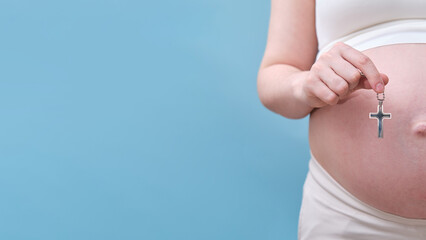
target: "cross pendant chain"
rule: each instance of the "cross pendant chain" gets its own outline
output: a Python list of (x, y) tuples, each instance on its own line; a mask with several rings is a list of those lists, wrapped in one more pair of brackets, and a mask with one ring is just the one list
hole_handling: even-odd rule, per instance
[(379, 97), (379, 94), (377, 94), (377, 98), (379, 102), (379, 104), (377, 108), (377, 113), (369, 113), (369, 118), (372, 119), (377, 119), (378, 125), (378, 138), (383, 138), (383, 119), (391, 119), (391, 113), (384, 113), (383, 110), (383, 104), (385, 96), (383, 92), (382, 97)]

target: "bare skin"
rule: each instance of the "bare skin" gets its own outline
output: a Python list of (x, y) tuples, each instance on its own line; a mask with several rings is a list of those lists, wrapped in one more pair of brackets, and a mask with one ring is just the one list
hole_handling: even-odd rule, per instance
[[(381, 210), (404, 217), (426, 219), (426, 149), (426, 104), (424, 100), (426, 71), (423, 66), (426, 62), (426, 44), (400, 44), (378, 47), (361, 52), (343, 43), (337, 43), (327, 52), (323, 54), (315, 61), (318, 46), (315, 29), (315, 2), (311, 0), (272, 0), (270, 21), (267, 45), (258, 74), (258, 91), (261, 102), (270, 110), (287, 118), (297, 119), (310, 115), (309, 139), (312, 152), (321, 165), (347, 190), (363, 201)], [(376, 111), (377, 103), (376, 94), (384, 91), (386, 85), (385, 112), (393, 113), (393, 119), (384, 121), (384, 139), (377, 139), (377, 122), (368, 118), (368, 113)]]

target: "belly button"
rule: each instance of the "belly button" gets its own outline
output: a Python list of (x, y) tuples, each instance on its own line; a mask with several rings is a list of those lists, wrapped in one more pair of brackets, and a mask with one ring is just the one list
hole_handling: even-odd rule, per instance
[(421, 122), (416, 124), (415, 124), (413, 129), (415, 134), (419, 136), (426, 136), (426, 122)]

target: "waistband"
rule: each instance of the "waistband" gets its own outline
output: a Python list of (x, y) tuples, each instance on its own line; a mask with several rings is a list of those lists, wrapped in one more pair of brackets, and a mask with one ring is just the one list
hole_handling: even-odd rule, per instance
[(343, 42), (360, 51), (366, 50), (372, 48), (386, 45), (402, 43), (426, 43), (426, 19), (405, 19), (401, 20), (396, 20), (375, 25), (371, 27), (357, 31), (328, 43), (323, 46), (319, 46), (319, 50), (316, 57), (316, 61), (321, 54), (327, 51), (337, 42)]
[(378, 218), (401, 224), (421, 226), (426, 226), (426, 219), (416, 219), (406, 218), (396, 215), (385, 212), (371, 206), (364, 202), (360, 200), (350, 193), (333, 178), (319, 163), (315, 158), (311, 151), (311, 158), (309, 162), (309, 173), (317, 184), (332, 197), (343, 203), (352, 209), (362, 212), (369, 215), (372, 215)]

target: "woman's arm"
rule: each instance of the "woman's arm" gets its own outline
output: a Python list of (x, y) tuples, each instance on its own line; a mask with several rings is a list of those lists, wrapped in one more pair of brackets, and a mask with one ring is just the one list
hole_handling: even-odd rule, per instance
[[(358, 89), (374, 89), (377, 93), (381, 93), (388, 82), (388, 77), (384, 74), (379, 73), (373, 62), (361, 52), (341, 42), (336, 43), (329, 51), (323, 54), (315, 61), (318, 48), (315, 25), (315, 0), (272, 0), (268, 37), (265, 51), (258, 74), (257, 85), (259, 97), (263, 105), (272, 111), (288, 118), (296, 119), (304, 117), (310, 113), (313, 109), (337, 104), (340, 99), (346, 98), (349, 94)], [(360, 74), (360, 70), (364, 75)]]
[(258, 73), (257, 85), (259, 97), (263, 105), (270, 110), (288, 118), (301, 118), (310, 113), (313, 108), (296, 96), (301, 90), (300, 82), (307, 77), (308, 72), (315, 60), (318, 47), (315, 26), (315, 0), (272, 0), (268, 35), (266, 47), (262, 61)]

